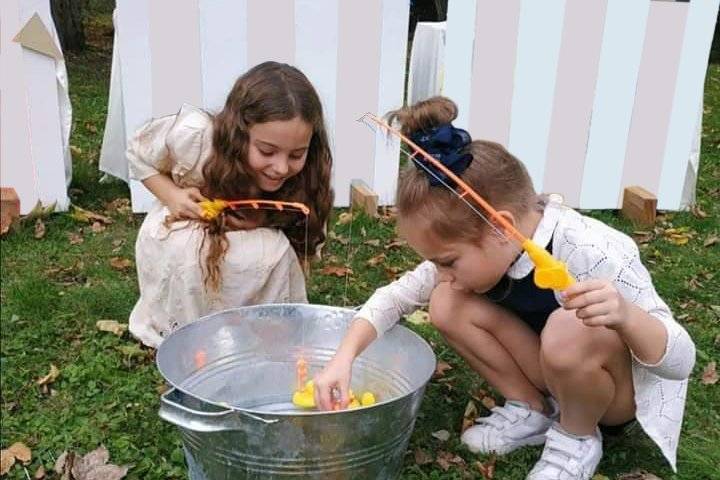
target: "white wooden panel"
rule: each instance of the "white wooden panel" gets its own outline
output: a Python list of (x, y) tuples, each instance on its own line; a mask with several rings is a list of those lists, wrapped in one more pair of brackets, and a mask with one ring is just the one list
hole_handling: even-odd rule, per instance
[(556, 76), (565, 8), (565, 0), (545, 0), (541, 2), (534, 0), (524, 0), (521, 4), (514, 87), (509, 144), (509, 150), (521, 159), (526, 166), (537, 191), (541, 191), (542, 185), (554, 97)]
[[(409, 16), (409, 0), (383, 0), (382, 11), (382, 24), (380, 74), (378, 80), (379, 97), (377, 111), (383, 114), (391, 110), (401, 107), (403, 103), (403, 88), (407, 46), (407, 36)], [(388, 142), (386, 136), (377, 131), (375, 142), (374, 169), (372, 188), (378, 194), (380, 204), (394, 204), (398, 176), (400, 145), (397, 141)]]
[(694, 0), (690, 3), (673, 103), (660, 181), (658, 207), (662, 209), (677, 209), (683, 207), (681, 203), (684, 184), (683, 180), (692, 150), (693, 143), (697, 137), (697, 118), (701, 111), (704, 81), (709, 53), (718, 12), (719, 0)]
[(236, 79), (246, 71), (248, 63), (247, 54), (247, 0), (200, 0), (199, 9), (203, 103), (204, 108), (213, 111), (220, 111), (224, 105), (226, 98)]
[(608, 0), (604, 32), (588, 147), (583, 175), (580, 202), (580, 208), (607, 208), (617, 204), (631, 118), (650, 2), (644, 1)]
[(469, 109), (471, 94), (474, 42), (475, 34), (476, 0), (451, 0), (448, 5), (447, 22), (448, 28), (446, 36), (445, 59), (445, 70), (443, 88), (443, 94), (459, 105), (459, 114), (457, 119), (454, 123), (457, 127), (467, 129), (469, 125)]

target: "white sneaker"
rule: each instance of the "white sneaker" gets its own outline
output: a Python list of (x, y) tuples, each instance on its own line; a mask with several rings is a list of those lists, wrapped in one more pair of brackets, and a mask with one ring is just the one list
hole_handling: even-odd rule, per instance
[(553, 410), (552, 414), (546, 416), (540, 412), (531, 409), (527, 403), (518, 401), (506, 401), (505, 406), (492, 408), (490, 416), (480, 418), (476, 420), (477, 424), (467, 429), (461, 437), (461, 441), (474, 453), (490, 453), (505, 454), (523, 446), (534, 445), (539, 445), (545, 442), (545, 434), (559, 415), (559, 407), (553, 398), (547, 398)]
[(541, 457), (529, 474), (526, 480), (589, 480), (593, 475), (603, 454), (601, 433), (597, 427), (594, 435), (578, 436), (566, 432), (558, 423), (554, 423), (548, 431), (544, 449)]

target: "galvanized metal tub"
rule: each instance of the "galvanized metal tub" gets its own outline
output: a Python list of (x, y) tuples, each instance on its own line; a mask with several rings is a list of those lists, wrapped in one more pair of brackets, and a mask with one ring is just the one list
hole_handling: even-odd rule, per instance
[(355, 313), (350, 309), (300, 304), (281, 304), (237, 308), (207, 316), (174, 332), (161, 345), (157, 353), (157, 364), (161, 373), (174, 388), (161, 397), (160, 417), (180, 427), (192, 480), (281, 479), (390, 479), (398, 476), (426, 385), (435, 368), (435, 355), (424, 340), (406, 328), (397, 326), (372, 344), (354, 363), (352, 387), (355, 392), (372, 391), (377, 396), (378, 404), (354, 410), (337, 412), (301, 411), (292, 406), (291, 395), (296, 386), (296, 361), (301, 354), (307, 361), (311, 378), (332, 357)]

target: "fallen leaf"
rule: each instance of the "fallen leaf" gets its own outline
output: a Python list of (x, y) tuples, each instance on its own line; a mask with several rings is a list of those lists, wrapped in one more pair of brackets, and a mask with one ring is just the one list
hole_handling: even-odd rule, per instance
[(69, 451), (64, 451), (56, 460), (53, 469), (55, 473), (59, 474), (63, 474), (66, 469), (66, 465), (72, 464), (72, 454), (67, 452)]
[(46, 475), (46, 471), (43, 465), (40, 465), (33, 476), (33, 480), (42, 480), (44, 479)]
[(29, 463), (32, 458), (32, 453), (30, 449), (24, 443), (20, 442), (16, 442), (8, 448), (9, 452), (18, 460), (25, 464)]
[(433, 459), (431, 455), (424, 450), (419, 448), (417, 448), (414, 453), (415, 463), (418, 465), (424, 465), (432, 463)]
[(654, 234), (650, 231), (634, 231), (632, 234), (633, 239), (639, 244), (645, 244), (650, 242), (653, 238)]
[(702, 219), (707, 218), (708, 214), (702, 210), (702, 208), (697, 204), (696, 204), (691, 207), (691, 212), (696, 218), (700, 218)]
[(128, 330), (128, 324), (120, 323), (114, 320), (100, 320), (96, 322), (96, 328), (101, 331), (113, 333), (117, 336), (122, 336), (124, 332)]
[(320, 270), (320, 274), (325, 275), (332, 275), (340, 277), (343, 277), (347, 275), (352, 275), (353, 271), (349, 267), (341, 266), (333, 266), (329, 265)]
[(130, 199), (126, 198), (117, 198), (104, 205), (107, 212), (116, 212), (122, 214), (127, 214), (131, 212), (131, 206)]
[(436, 462), (440, 467), (443, 471), (448, 471), (452, 465), (464, 465), (464, 460), (457, 455), (449, 452), (443, 451), (439, 451), (437, 457)]
[(363, 238), (367, 236), (367, 232), (364, 226), (362, 226), (360, 230), (360, 233)]
[(437, 363), (435, 371), (433, 375), (434, 379), (435, 378), (443, 377), (445, 374), (445, 372), (452, 369), (452, 366), (447, 363), (447, 362), (440, 360)]
[(428, 312), (419, 309), (411, 314), (405, 317), (408, 322), (417, 325), (430, 323), (429, 314)]
[(707, 364), (703, 371), (702, 376), (701, 382), (705, 385), (709, 385), (716, 384), (719, 378), (716, 369), (716, 362), (712, 361)]
[(353, 218), (353, 215), (349, 212), (342, 212), (338, 217), (338, 221), (337, 219), (336, 225), (343, 225), (347, 224), (351, 222)]
[(366, 245), (374, 247), (379, 247), (380, 245), (380, 240), (378, 239), (370, 239), (372, 240), (367, 240), (362, 243), (365, 245)]
[(0, 475), (6, 475), (10, 470), (15, 463), (15, 457), (12, 452), (8, 449), (2, 449), (0, 452)]
[(80, 234), (75, 232), (70, 232), (72, 233), (68, 233), (68, 238), (69, 242), (71, 245), (75, 245), (80, 244), (84, 242), (84, 238)]
[(442, 442), (446, 442), (450, 437), (450, 433), (446, 430), (443, 429), (435, 432), (431, 433), (431, 436), (441, 441)]
[(663, 480), (660, 478), (653, 474), (643, 470), (636, 470), (629, 473), (619, 475), (616, 480)]
[(478, 411), (475, 403), (471, 400), (469, 400), (466, 406), (463, 417), (461, 427), (461, 433), (463, 433), (469, 428), (473, 426), (478, 415)]
[(496, 462), (496, 456), (492, 454), (487, 461), (483, 462), (478, 461), (474, 463), (477, 469), (478, 469), (485, 480), (492, 480), (494, 477)]
[(494, 398), (490, 396), (484, 396), (481, 401), (482, 405), (489, 410), (490, 410), (496, 406), (496, 403)]
[(100, 222), (95, 221), (92, 225), (91, 228), (92, 232), (96, 234), (105, 231), (106, 228), (105, 225)]
[(113, 222), (111, 218), (73, 205), (73, 210), (70, 216), (74, 219), (78, 221), (87, 223), (100, 222), (105, 224), (109, 224)]
[(400, 248), (405, 246), (408, 244), (404, 241), (399, 239), (395, 239), (385, 245), (385, 249), (386, 249)]
[(107, 463), (109, 460), (109, 453), (104, 446), (100, 446), (95, 450), (78, 459), (76, 459), (72, 467), (72, 474), (75, 480), (119, 480), (125, 477), (129, 468), (128, 466), (119, 466)]
[(70, 145), (70, 150), (73, 156), (74, 155), (81, 155), (83, 152), (81, 148), (74, 145)]
[(37, 384), (41, 386), (50, 384), (55, 382), (55, 380), (60, 376), (60, 370), (53, 364), (51, 364), (49, 373), (45, 376), (38, 379)]
[(367, 261), (367, 265), (370, 266), (374, 267), (383, 262), (386, 260), (386, 255), (383, 253), (380, 254), (373, 257)]
[(44, 223), (41, 218), (37, 218), (35, 225), (34, 232), (34, 238), (38, 239), (42, 239), (45, 235), (46, 231), (46, 228)]
[(121, 271), (129, 269), (133, 267), (133, 263), (130, 259), (118, 257), (112, 257), (110, 261), (111, 267), (117, 270)]
[(129, 358), (144, 358), (148, 353), (136, 344), (129, 344), (115, 347), (115, 348), (124, 355)]
[(86, 122), (85, 125), (85, 129), (90, 132), (93, 133), (97, 133), (97, 127), (93, 124), (89, 122)]
[(709, 247), (716, 244), (720, 241), (720, 237), (714, 235), (709, 237), (704, 241), (703, 246), (705, 247)]

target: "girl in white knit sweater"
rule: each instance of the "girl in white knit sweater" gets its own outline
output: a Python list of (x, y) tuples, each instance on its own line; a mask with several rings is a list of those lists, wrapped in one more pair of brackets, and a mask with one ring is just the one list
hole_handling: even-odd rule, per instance
[(562, 293), (539, 289), (532, 281), (533, 264), (525, 253), (520, 255), (515, 244), (497, 233), (436, 179), (450, 180), (426, 162), (432, 174), (410, 165), (401, 178), (397, 196), (398, 228), (411, 247), (427, 260), (391, 284), (377, 290), (357, 315), (335, 356), (315, 379), (317, 403), (323, 408), (331, 408), (334, 396), (347, 403), (352, 361), (375, 339), (406, 314), (429, 302), (430, 320), (469, 365), (507, 399), (463, 434), (462, 441), (474, 452), (505, 454), (525, 445), (545, 445), (543, 453), (527, 479), (591, 479), (602, 456), (602, 430), (637, 420), (674, 467), (683, 414), (688, 377), (694, 364), (695, 349), (692, 340), (655, 291), (649, 273), (641, 263), (636, 245), (629, 237), (596, 220), (584, 216), (565, 206), (554, 196), (537, 196), (524, 165), (497, 143), (470, 140), (468, 133), (449, 124), (457, 115), (456, 106), (448, 99), (437, 97), (393, 113), (407, 136), (435, 157), (493, 205), (508, 222), (566, 264), (577, 282)]

